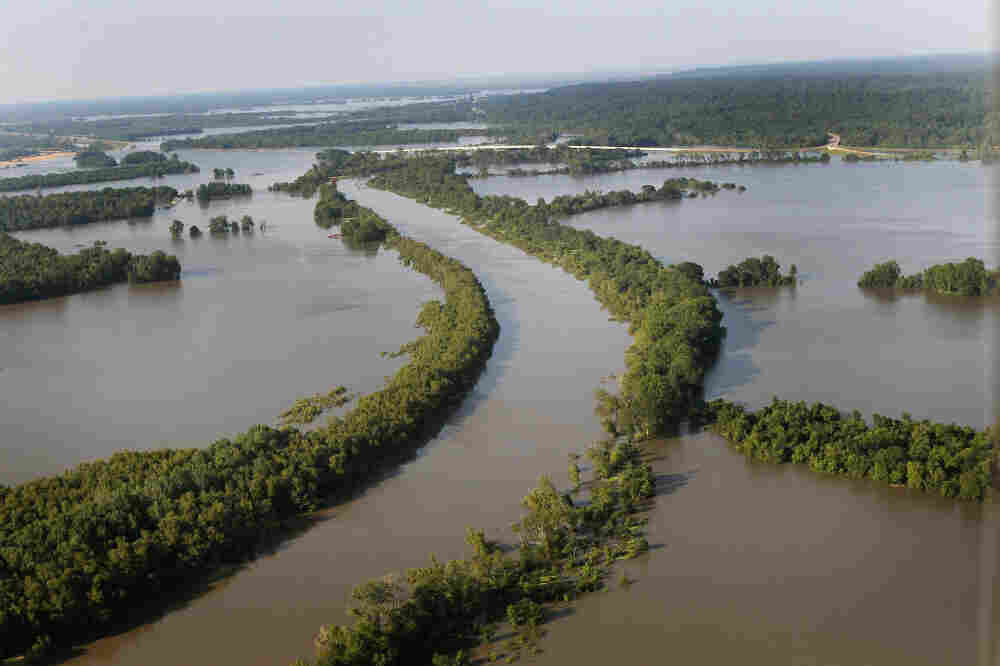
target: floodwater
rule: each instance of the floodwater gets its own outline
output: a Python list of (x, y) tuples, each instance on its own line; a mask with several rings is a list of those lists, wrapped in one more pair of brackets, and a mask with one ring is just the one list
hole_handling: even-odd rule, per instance
[[(712, 434), (693, 434), (653, 443), (659, 491), (650, 519), (651, 552), (626, 566), (635, 585), (589, 596), (549, 626), (539, 663), (558, 665), (659, 662), (898, 666), (996, 664), (997, 507), (964, 505), (909, 491), (815, 475), (804, 468), (750, 463)], [(773, 397), (824, 401), (845, 409), (982, 425), (992, 421), (993, 344), (999, 305), (953, 298), (861, 292), (854, 282), (873, 262), (895, 257), (908, 273), (938, 261), (979, 255), (995, 265), (984, 200), (992, 188), (979, 165), (939, 164), (734, 167), (640, 171), (588, 177), (492, 178), (473, 181), (477, 190), (534, 199), (590, 189), (632, 189), (682, 174), (746, 184), (746, 193), (594, 211), (570, 222), (641, 245), (668, 262), (696, 260), (711, 274), (750, 255), (773, 254), (782, 265), (797, 264), (803, 284), (778, 290), (743, 290), (719, 296), (729, 332), (722, 356), (707, 380), (707, 393), (759, 406)], [(566, 453), (579, 451), (598, 434), (591, 393), (605, 375), (620, 372), (628, 339), (623, 325), (609, 322), (582, 282), (414, 202), (348, 182), (341, 189), (384, 215), (405, 233), (467, 263), (483, 281), (501, 324), (501, 338), (474, 393), (416, 458), (350, 502), (321, 513), (313, 526), (187, 604), (138, 629), (85, 646), (73, 664), (285, 664), (312, 653), (311, 640), (321, 624), (345, 622), (351, 586), (373, 577), (462, 553), (465, 526), (483, 527), (491, 539), (510, 535), (507, 527), (519, 514), (518, 501), (544, 472), (565, 483)], [(337, 365), (363, 342), (338, 340), (336, 322), (298, 323), (283, 322), (291, 335), (306, 327), (333, 356), (327, 382), (289, 396), (352, 381), (361, 364)], [(197, 163), (253, 172), (276, 160), (303, 166), (294, 151), (190, 152)], [(279, 211), (257, 211), (261, 203), (303, 211), (298, 233), (311, 235), (311, 203), (278, 195), (255, 195), (245, 211), (279, 221)], [(197, 406), (181, 401), (160, 410), (154, 423), (180, 424), (197, 417)], [(280, 398), (258, 398), (244, 378), (232, 392), (251, 408), (276, 408)], [(271, 318), (284, 292), (256, 294), (255, 311)], [(265, 236), (229, 240), (230, 256), (248, 252)], [(402, 285), (396, 268), (382, 275), (373, 293)], [(114, 435), (120, 408), (98, 423), (105, 438)], [(189, 363), (190, 379), (178, 392), (205, 381), (201, 366)], [(262, 348), (249, 345), (233, 357), (251, 364)], [(63, 436), (48, 418), (32, 421), (56, 440)], [(192, 334), (178, 324), (169, 333), (187, 344)], [(259, 284), (281, 280), (278, 261)], [(411, 322), (420, 298), (415, 298), (398, 326)], [(199, 284), (185, 275), (182, 299)], [(285, 344), (285, 332), (270, 332), (271, 344)], [(88, 294), (64, 299), (85, 309)], [(61, 342), (49, 341), (46, 353), (58, 353)], [(260, 180), (291, 180), (295, 173)], [(190, 216), (209, 215), (191, 205)]]
[[(655, 443), (656, 469), (661, 488), (650, 516), (651, 553), (625, 567), (636, 584), (584, 599), (566, 619), (552, 623), (539, 664), (604, 664), (627, 653), (629, 664), (655, 662), (834, 665), (1000, 664), (1000, 621), (995, 609), (1000, 512), (995, 505), (968, 506), (910, 491), (820, 476), (802, 468), (748, 462), (715, 436), (704, 432)], [(711, 274), (748, 256), (770, 253), (785, 267), (795, 262), (803, 281), (797, 288), (736, 290), (719, 296), (729, 334), (720, 360), (707, 379), (706, 392), (759, 407), (773, 398), (828, 402), (842, 409), (984, 426), (995, 421), (996, 374), (992, 371), (1000, 305), (995, 301), (918, 294), (870, 293), (856, 288), (857, 277), (876, 262), (895, 257), (909, 274), (937, 262), (975, 256), (997, 265), (986, 199), (995, 191), (986, 168), (952, 163), (911, 165), (735, 167), (641, 171), (587, 177), (495, 178), (474, 181), (477, 191), (535, 198), (593, 190), (634, 189), (682, 175), (748, 185), (748, 192), (590, 212), (570, 219), (571, 224), (642, 245), (666, 262), (697, 261)]]
[[(392, 251), (367, 252), (350, 249), (313, 223), (313, 202), (263, 191), (267, 183), (303, 173), (313, 153), (284, 153), (282, 159), (251, 152), (225, 154), (225, 161), (253, 174), (254, 196), (210, 203), (184, 203), (146, 219), (19, 233), (18, 237), (69, 252), (98, 240), (143, 253), (159, 249), (178, 255), (184, 270), (181, 282), (131, 286), (126, 284), (72, 296), (0, 308), (0, 483), (10, 484), (61, 471), (81, 461), (105, 457), (121, 449), (200, 446), (258, 423), (272, 423), (296, 398), (344, 384), (354, 391), (372, 391), (404, 361), (381, 358), (380, 351), (393, 351), (419, 334), (413, 327), (421, 303), (441, 295), (440, 289), (425, 277), (402, 266)], [(246, 213), (268, 224), (263, 231), (219, 237), (207, 234), (208, 218), (222, 213), (236, 220)], [(201, 238), (172, 239), (167, 228), (175, 217), (206, 232)], [(173, 176), (163, 181), (179, 181), (195, 177)]]
[[(455, 218), (393, 195), (344, 183), (344, 192), (381, 213), (407, 235), (426, 242), (473, 267), (486, 288), (501, 326), (501, 336), (479, 385), (441, 432), (416, 458), (350, 502), (321, 513), (315, 525), (217, 585), (195, 601), (133, 631), (95, 642), (70, 664), (278, 664), (313, 655), (312, 640), (321, 624), (349, 622), (346, 614), (351, 588), (366, 579), (426, 564), (431, 553), (447, 559), (463, 555), (465, 527), (484, 527), (491, 538), (510, 537), (508, 526), (520, 516), (519, 502), (545, 472), (564, 482), (570, 452), (580, 452), (601, 433), (593, 409), (593, 392), (608, 374), (620, 371), (628, 338), (625, 325), (609, 322), (584, 285), (566, 274), (458, 224)], [(314, 327), (313, 334), (336, 346), (335, 327)], [(352, 385), (348, 365), (334, 380)], [(351, 353), (350, 341), (329, 353)], [(183, 412), (172, 414), (172, 422), (187, 419)], [(550, 318), (555, 304), (559, 309), (558, 322)], [(271, 300), (257, 299), (262, 308)], [(288, 322), (293, 331), (301, 325)]]

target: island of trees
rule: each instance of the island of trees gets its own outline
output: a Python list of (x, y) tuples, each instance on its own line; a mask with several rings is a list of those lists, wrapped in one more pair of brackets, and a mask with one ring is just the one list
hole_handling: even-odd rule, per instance
[(858, 412), (847, 417), (828, 405), (781, 401), (776, 398), (771, 405), (754, 412), (723, 400), (714, 401), (708, 405), (709, 420), (714, 430), (734, 443), (735, 447), (750, 457), (772, 463), (800, 463), (818, 472), (899, 485), (965, 500), (981, 501), (991, 486), (993, 451), (992, 434), (965, 427), (912, 420), (908, 415), (895, 419), (874, 415), (872, 425), (868, 425)]
[(864, 288), (887, 288), (924, 289), (937, 292), (967, 296), (982, 296), (997, 293), (1000, 280), (1000, 271), (987, 270), (982, 260), (970, 257), (962, 262), (949, 262), (932, 266), (919, 273), (909, 276), (904, 276), (897, 262), (892, 260), (877, 265), (865, 272), (859, 281), (858, 286)]
[(178, 279), (182, 270), (180, 264), (175, 256), (156, 251), (149, 255), (132, 254), (121, 248), (109, 251), (103, 242), (99, 242), (74, 254), (63, 255), (54, 249), (40, 244), (20, 241), (0, 231), (0, 304), (8, 304), (48, 298), (91, 290), (126, 280), (136, 283)]
[(206, 202), (215, 199), (221, 199), (230, 198), (234, 196), (247, 196), (252, 194), (252, 189), (250, 185), (246, 184), (236, 184), (225, 182), (213, 181), (198, 186), (195, 195), (199, 201)]
[(26, 195), (6, 197), (0, 197), (0, 231), (15, 231), (83, 224), (103, 221), (152, 216), (157, 202), (172, 200), (179, 193), (171, 187), (160, 186), (149, 188), (144, 187), (56, 193), (43, 196)]
[(103, 151), (97, 150), (89, 150), (78, 152), (73, 158), (79, 168), (104, 168), (117, 166), (116, 160)]
[(710, 286), (720, 288), (766, 286), (770, 287), (781, 286), (795, 286), (797, 277), (797, 268), (793, 263), (788, 275), (783, 275), (780, 270), (780, 266), (771, 255), (764, 255), (760, 259), (751, 257), (744, 260), (738, 265), (731, 265), (719, 273), (717, 279), (710, 281)]
[(220, 439), (206, 448), (120, 453), (106, 460), (83, 464), (63, 474), (7, 488), (0, 485), (0, 636), (0, 659), (24, 653), (32, 657), (94, 637), (141, 606), (227, 562), (240, 561), (253, 554), (260, 541), (280, 530), (283, 521), (369, 480), (378, 470), (408, 455), (428, 437), (474, 385), (492, 350), (499, 328), (482, 287), (470, 269), (419, 242), (403, 237), (391, 228), (384, 243), (398, 252), (401, 261), (434, 280), (445, 292), (444, 302), (432, 301), (424, 305), (416, 321), (427, 333), (399, 350), (410, 359), (380, 391), (361, 397), (353, 409), (310, 432), (259, 425), (231, 439)]
[(0, 179), (0, 192), (6, 192), (30, 189), (58, 187), (70, 185), (144, 178), (156, 178), (172, 174), (197, 173), (200, 169), (194, 164), (179, 160), (175, 154), (170, 159), (158, 160), (129, 165), (123, 158), (122, 166), (92, 169), (80, 169), (63, 173), (55, 173)]

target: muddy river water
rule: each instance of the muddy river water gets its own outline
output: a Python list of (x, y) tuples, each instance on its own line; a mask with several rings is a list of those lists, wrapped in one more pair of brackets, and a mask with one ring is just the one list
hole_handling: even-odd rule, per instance
[[(378, 357), (418, 334), (411, 326), (421, 302), (441, 294), (426, 278), (401, 267), (391, 252), (353, 252), (312, 225), (312, 202), (262, 191), (273, 180), (289, 180), (307, 169), (313, 151), (191, 151), (180, 154), (207, 169), (230, 166), (256, 189), (253, 198), (162, 211), (150, 221), (21, 234), (64, 250), (99, 238), (134, 250), (169, 249), (186, 268), (180, 286), (116, 288), (0, 310), (0, 483), (19, 482), (124, 448), (197, 445), (273, 418), (297, 396), (342, 384), (369, 392), (400, 363)], [(997, 508), (962, 505), (904, 490), (818, 476), (805, 469), (749, 463), (713, 435), (698, 433), (653, 443), (659, 493), (650, 518), (651, 552), (627, 566), (635, 585), (589, 596), (549, 627), (538, 664), (705, 663), (852, 665), (993, 664), (997, 658)], [(777, 397), (829, 402), (847, 410), (985, 425), (993, 420), (993, 345), (1000, 305), (964, 299), (861, 292), (854, 282), (873, 262), (896, 257), (906, 272), (972, 255), (996, 264), (985, 202), (993, 186), (979, 164), (827, 165), (639, 171), (589, 177), (491, 178), (474, 182), (478, 191), (535, 198), (594, 189), (634, 189), (681, 174), (745, 184), (747, 193), (597, 211), (573, 218), (571, 223), (644, 246), (666, 262), (696, 260), (711, 274), (750, 255), (773, 254), (784, 267), (796, 263), (803, 282), (795, 289), (749, 290), (719, 295), (729, 336), (705, 391), (757, 406)], [(311, 638), (323, 623), (344, 622), (351, 587), (367, 578), (462, 554), (465, 526), (484, 527), (491, 538), (508, 535), (521, 498), (544, 472), (564, 480), (567, 453), (581, 450), (599, 434), (591, 395), (605, 376), (620, 371), (629, 339), (624, 325), (610, 322), (582, 282), (414, 202), (350, 182), (341, 188), (409, 234), (468, 264), (483, 281), (501, 324), (501, 337), (478, 387), (436, 438), (413, 459), (354, 499), (319, 515), (314, 525), (185, 604), (140, 627), (82, 648), (73, 664), (285, 664), (312, 653)], [(226, 239), (171, 240), (166, 228), (174, 217), (201, 225), (222, 213), (268, 219), (266, 232)], [(162, 183), (187, 188), (205, 174), (165, 178)]]

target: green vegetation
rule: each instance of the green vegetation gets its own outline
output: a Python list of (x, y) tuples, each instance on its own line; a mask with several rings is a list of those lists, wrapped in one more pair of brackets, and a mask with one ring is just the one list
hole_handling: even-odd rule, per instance
[(250, 185), (244, 184), (235, 184), (224, 182), (214, 181), (206, 184), (199, 185), (196, 191), (196, 196), (199, 201), (208, 201), (214, 199), (220, 199), (229, 198), (233, 196), (246, 196), (252, 194), (252, 189)]
[(553, 88), (545, 93), (490, 97), (479, 102), (487, 122), (499, 125), (509, 136), (536, 137), (564, 131), (579, 134), (583, 144), (634, 146), (725, 145), (782, 147), (824, 146), (828, 130), (840, 134), (844, 145), (909, 147), (978, 146), (985, 137), (984, 118), (989, 108), (987, 85), (990, 69), (986, 57), (939, 57), (891, 61), (788, 64), (771, 66), (698, 70), (633, 82), (596, 83)]
[[(648, 160), (637, 163), (632, 159), (649, 155), (641, 150), (602, 150), (573, 147), (575, 142), (549, 147), (542, 145), (527, 149), (484, 150), (455, 152), (457, 164), (462, 167), (478, 167), (482, 176), (490, 166), (539, 163), (546, 164), (563, 164), (567, 166), (547, 171), (545, 173), (587, 174), (636, 169), (676, 168), (725, 165), (729, 164), (744, 165), (763, 163), (828, 163), (832, 160), (826, 151), (816, 154), (806, 152), (772, 149), (746, 152), (720, 151), (688, 152), (672, 155), (666, 160)], [(507, 175), (539, 175), (538, 171), (513, 169)]]
[(765, 255), (759, 259), (751, 257), (746, 259), (736, 266), (731, 265), (718, 273), (718, 279), (710, 281), (710, 286), (718, 288), (765, 286), (792, 286), (796, 285), (797, 267), (793, 264), (788, 275), (781, 275), (780, 266), (771, 255)]
[(275, 118), (273, 112), (246, 113), (186, 114), (135, 116), (94, 120), (64, 119), (23, 123), (15, 128), (22, 131), (72, 136), (88, 136), (111, 140), (137, 141), (153, 137), (183, 134), (197, 134), (209, 127), (244, 127), (262, 125), (288, 125), (332, 120), (334, 115), (317, 118), (294, 117), (297, 112), (283, 111), (292, 118)]
[(203, 449), (122, 452), (106, 460), (83, 464), (61, 475), (6, 488), (0, 486), (0, 640), (0, 659), (27, 652), (31, 657), (99, 635), (133, 612), (223, 564), (251, 557), (262, 540), (281, 531), (283, 521), (369, 480), (377, 470), (407, 455), (431, 434), (475, 383), (490, 354), (499, 329), (482, 287), (468, 268), (422, 244), (390, 232), (385, 245), (398, 251), (401, 262), (430, 277), (444, 289), (445, 302), (426, 302), (416, 321), (427, 333), (399, 350), (410, 359), (380, 391), (361, 397), (354, 408), (310, 432), (259, 425), (231, 439), (221, 439)]
[(316, 223), (323, 228), (329, 229), (332, 225), (340, 225), (343, 238), (358, 243), (380, 242), (391, 232), (392, 227), (369, 209), (362, 207), (347, 199), (332, 185), (321, 185), (320, 190), (320, 198), (316, 205), (314, 214)]
[[(126, 280), (135, 283), (178, 279), (182, 268), (176, 257), (157, 251), (149, 255), (134, 255), (121, 248), (109, 251), (101, 241), (72, 255), (61, 255), (55, 249), (36, 243), (22, 242), (5, 233), (0, 233), (0, 304), (9, 304), (55, 297), (95, 289)], [(3, 562), (3, 547), (0, 545), (0, 562)]]
[(181, 148), (220, 148), (225, 149), (278, 148), (324, 146), (385, 145), (454, 142), (461, 136), (486, 134), (486, 130), (399, 129), (378, 121), (353, 121), (355, 122), (327, 123), (311, 125), (300, 125), (234, 134), (222, 134), (193, 139), (166, 141), (161, 146), (163, 150), (175, 150)]
[[(199, 168), (192, 163), (180, 161), (175, 155), (172, 159), (133, 166), (124, 166), (96, 169), (83, 169), (62, 173), (55, 173), (0, 179), (0, 192), (40, 188), (58, 187), (70, 185), (142, 178), (148, 177), (155, 178), (170, 174), (193, 173), (199, 172)], [(127, 164), (123, 159), (122, 164)]]
[(129, 153), (122, 158), (121, 165), (136, 165), (167, 162), (167, 156), (160, 152), (145, 150), (147, 151), (136, 151)]
[(653, 495), (655, 481), (650, 466), (642, 461), (639, 448), (628, 440), (600, 442), (587, 452), (594, 468), (587, 502), (575, 499), (577, 489), (561, 494), (547, 477), (542, 477), (537, 487), (521, 501), (527, 513), (514, 527), (522, 542), (514, 555), (505, 555), (497, 545), (486, 541), (482, 531), (467, 530), (467, 542), (474, 550), (470, 558), (443, 563), (433, 560), (427, 567), (412, 569), (406, 574), (405, 585), (392, 578), (368, 581), (353, 592), (355, 625), (322, 627), (316, 642), (320, 652), (315, 666), (351, 666), (421, 664), (468, 664), (465, 649), (493, 638), (498, 622), (507, 620), (518, 634), (506, 644), (503, 656), (509, 663), (525, 652), (534, 654), (549, 604), (569, 601), (584, 593), (601, 589), (615, 561), (633, 558), (649, 548), (644, 533), (645, 520), (636, 515)]
[(94, 150), (78, 152), (73, 158), (79, 168), (104, 168), (117, 166), (116, 160), (102, 151)]
[(858, 412), (846, 417), (834, 408), (824, 405), (781, 401), (775, 398), (771, 405), (756, 412), (748, 412), (742, 407), (719, 399), (708, 404), (708, 412), (713, 430), (734, 443), (737, 448), (749, 457), (773, 463), (800, 463), (820, 472), (905, 486), (963, 500), (981, 501), (991, 484), (992, 442), (989, 431), (979, 432), (967, 427), (911, 420), (908, 415), (895, 419), (874, 415), (872, 425), (868, 425)]
[[(213, 234), (244, 233), (250, 233), (255, 230), (256, 224), (253, 218), (249, 215), (245, 215), (239, 220), (234, 220), (230, 221), (226, 215), (212, 217), (209, 222), (209, 232)], [(178, 219), (171, 226), (171, 233), (175, 236), (179, 236), (183, 231), (183, 225)], [(198, 228), (192, 225), (192, 236), (197, 235), (193, 230)]]
[(278, 182), (269, 187), (269, 191), (281, 191), (310, 198), (322, 184), (330, 182), (331, 178), (343, 176), (366, 176), (396, 168), (410, 158), (404, 154), (382, 156), (372, 152), (351, 152), (340, 149), (329, 149), (316, 154), (318, 162), (307, 172), (292, 182)]
[(150, 188), (143, 187), (57, 193), (44, 196), (25, 195), (0, 198), (0, 231), (17, 231), (140, 217), (152, 217), (157, 201), (168, 201), (177, 196), (177, 191), (170, 187), (161, 186)]
[[(714, 357), (723, 338), (722, 316), (706, 286), (690, 278), (688, 272), (666, 267), (642, 248), (558, 223), (556, 217), (596, 208), (594, 195), (560, 198), (547, 205), (542, 199), (535, 206), (515, 197), (478, 196), (469, 185), (467, 176), (456, 174), (454, 157), (432, 154), (401, 161), (393, 168), (380, 171), (369, 184), (463, 216), (463, 220), (479, 231), (587, 280), (599, 301), (617, 319), (630, 322), (635, 340), (626, 357), (627, 369), (617, 396), (606, 394), (601, 397), (608, 431), (642, 438), (673, 429), (699, 400), (704, 373)], [(658, 198), (673, 197), (670, 181), (660, 190), (652, 189)], [(619, 205), (611, 195), (604, 195), (608, 205)], [(694, 185), (710, 191), (717, 185)], [(623, 194), (619, 201), (629, 203)]]
[(929, 267), (922, 272), (909, 276), (904, 276), (897, 262), (892, 260), (876, 265), (873, 269), (866, 271), (858, 282), (858, 286), (864, 288), (889, 288), (922, 289), (966, 296), (982, 296), (996, 293), (1000, 284), (1000, 271), (990, 271), (986, 269), (983, 261), (971, 257), (960, 263), (950, 262)]

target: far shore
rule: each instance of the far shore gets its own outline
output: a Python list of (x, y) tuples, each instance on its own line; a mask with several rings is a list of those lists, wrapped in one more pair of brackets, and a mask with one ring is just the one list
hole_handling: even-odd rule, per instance
[(5, 161), (0, 161), (0, 168), (11, 167), (21, 163), (45, 161), (47, 160), (73, 156), (77, 153), (70, 151), (60, 151), (47, 153)]

